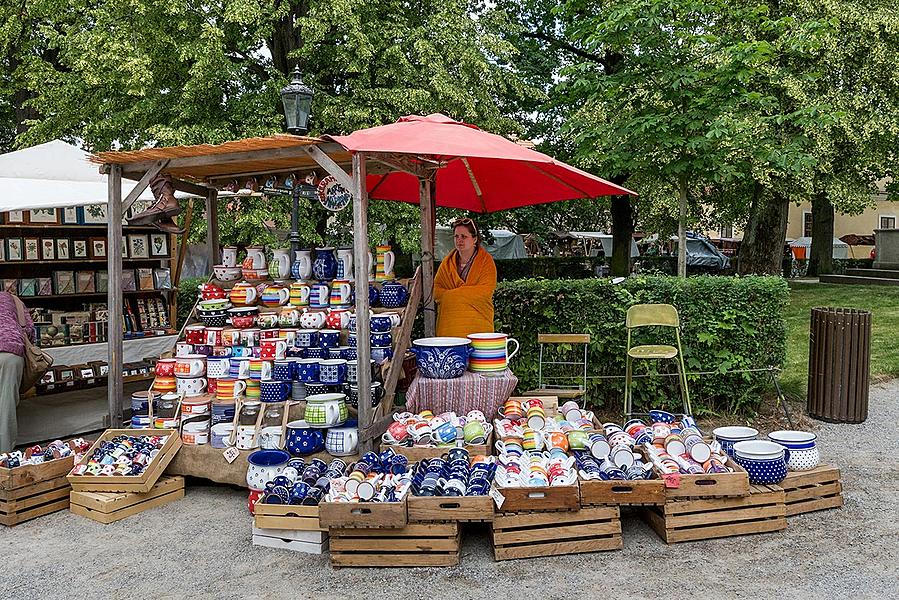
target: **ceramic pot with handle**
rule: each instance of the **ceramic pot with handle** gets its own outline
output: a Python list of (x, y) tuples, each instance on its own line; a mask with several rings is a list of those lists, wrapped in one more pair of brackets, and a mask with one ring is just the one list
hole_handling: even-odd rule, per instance
[(308, 423), (304, 420), (298, 420), (287, 423), (287, 434), (285, 442), (285, 447), (290, 454), (294, 456), (303, 456), (319, 452), (324, 448), (324, 437), (321, 430), (310, 427)]
[(253, 305), (257, 298), (257, 291), (254, 285), (244, 281), (235, 284), (230, 291), (229, 296), (231, 303), (235, 306), (246, 306)]
[(386, 308), (399, 308), (405, 306), (409, 298), (409, 292), (402, 284), (396, 281), (386, 281), (381, 287), (379, 294), (379, 299), (382, 306)]
[(248, 486), (253, 489), (265, 489), (267, 483), (282, 473), (290, 458), (289, 454), (282, 450), (269, 449), (252, 452), (247, 458), (249, 464), (246, 479)]
[(785, 478), (787, 473), (787, 465), (791, 452), (775, 442), (760, 440), (748, 440), (735, 443), (733, 447), (734, 460), (748, 472), (750, 483), (762, 485), (777, 484)]
[(310, 395), (306, 398), (307, 405), (304, 419), (311, 427), (333, 427), (344, 423), (348, 417), (348, 409), (346, 403), (346, 395), (338, 393), (328, 393), (324, 394)]
[(782, 430), (769, 433), (767, 438), (789, 450), (788, 469), (794, 471), (804, 471), (811, 470), (817, 467), (820, 461), (819, 451), (816, 444), (816, 435), (811, 432)]
[(356, 454), (358, 443), (358, 429), (355, 427), (344, 427), (342, 428), (335, 428), (328, 430), (325, 445), (329, 453), (333, 456), (347, 456)]
[(465, 338), (445, 337), (434, 337), (414, 340), (410, 349), (415, 355), (419, 371), (425, 378), (440, 379), (451, 379), (461, 377), (467, 368), (469, 356), (471, 352), (471, 341)]

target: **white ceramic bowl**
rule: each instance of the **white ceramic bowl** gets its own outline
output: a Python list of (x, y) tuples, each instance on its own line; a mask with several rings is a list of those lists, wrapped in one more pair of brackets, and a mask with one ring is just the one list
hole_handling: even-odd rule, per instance
[(759, 431), (751, 427), (735, 426), (716, 427), (712, 432), (715, 438), (731, 441), (754, 440), (758, 435)]
[(230, 267), (222, 265), (215, 265), (213, 268), (216, 279), (225, 282), (236, 281), (241, 277), (242, 271), (241, 267)]
[(784, 448), (777, 443), (763, 440), (749, 440), (738, 442), (734, 444), (734, 451), (736, 455), (742, 458), (757, 460), (768, 460), (782, 458), (784, 455)]

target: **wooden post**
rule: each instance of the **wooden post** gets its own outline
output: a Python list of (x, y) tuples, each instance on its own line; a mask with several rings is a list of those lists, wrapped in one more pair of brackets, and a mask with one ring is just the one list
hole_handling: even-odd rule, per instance
[[(217, 264), (219, 255), (219, 243), (217, 190), (210, 188), (206, 196), (206, 210), (207, 232), (206, 238), (207, 254), (209, 261), (209, 272), (212, 272), (213, 265)], [(189, 231), (186, 230), (185, 237), (189, 236)]]
[(110, 168), (108, 179), (107, 230), (107, 248), (108, 284), (107, 300), (108, 310), (108, 357), (109, 361), (108, 392), (109, 427), (118, 428), (122, 426), (123, 419), (121, 398), (123, 394), (123, 310), (124, 298), (122, 292), (122, 259), (121, 252), (123, 235), (122, 226), (123, 211), (121, 190), (122, 178), (122, 167), (114, 163)]
[(432, 192), (432, 182), (424, 178), (419, 178), (420, 207), (421, 221), (421, 253), (422, 295), (424, 314), (424, 329), (426, 337), (431, 337), (435, 335), (436, 327), (436, 313), (433, 295), (434, 267), (434, 254), (436, 217)]
[[(371, 404), (371, 374), (370, 363), (371, 357), (370, 344), (365, 342), (370, 339), (370, 322), (368, 288), (369, 284), (367, 255), (368, 249), (368, 230), (367, 219), (368, 201), (366, 183), (366, 157), (364, 153), (358, 152), (353, 155), (352, 163), (353, 167), (353, 247), (356, 293), (355, 307), (356, 313), (357, 345), (357, 375), (359, 431), (363, 433), (373, 420), (373, 410)], [(365, 439), (360, 435), (360, 447), (363, 452), (373, 449), (372, 439)]]

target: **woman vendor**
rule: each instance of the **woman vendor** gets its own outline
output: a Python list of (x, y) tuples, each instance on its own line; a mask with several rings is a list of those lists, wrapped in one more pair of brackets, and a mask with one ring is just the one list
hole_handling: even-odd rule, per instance
[(480, 236), (474, 221), (468, 217), (452, 222), (455, 249), (442, 261), (434, 280), (434, 297), (438, 310), (436, 328), (436, 336), (464, 337), (471, 333), (494, 332), (494, 318), (493, 295), (496, 286), (497, 274), (494, 260), (486, 250), (480, 247)]

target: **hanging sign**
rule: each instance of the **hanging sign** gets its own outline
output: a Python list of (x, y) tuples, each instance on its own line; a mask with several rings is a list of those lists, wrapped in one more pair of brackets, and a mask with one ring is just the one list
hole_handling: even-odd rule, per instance
[(317, 187), (318, 198), (323, 207), (330, 211), (337, 212), (341, 211), (349, 205), (352, 199), (350, 192), (337, 182), (336, 178), (332, 176), (328, 176), (321, 179)]

